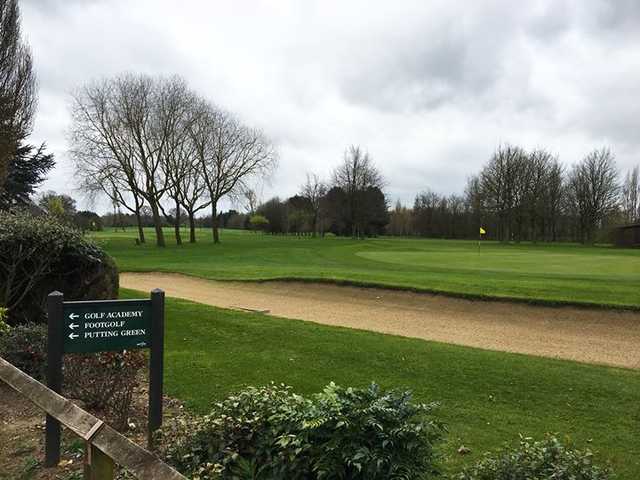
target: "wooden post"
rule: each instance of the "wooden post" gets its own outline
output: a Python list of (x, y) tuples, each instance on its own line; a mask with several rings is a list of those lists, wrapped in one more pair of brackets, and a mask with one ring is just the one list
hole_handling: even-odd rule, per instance
[[(56, 393), (60, 393), (62, 384), (63, 316), (63, 301), (64, 297), (62, 293), (55, 291), (48, 295), (47, 300), (48, 329), (47, 350), (47, 386)], [(56, 466), (60, 460), (61, 427), (60, 422), (51, 415), (47, 414), (46, 419), (45, 446), (45, 467), (51, 467)]]
[(164, 292), (160, 289), (155, 289), (151, 291), (151, 304), (152, 334), (150, 354), (149, 385), (149, 402), (148, 425), (148, 432), (147, 443), (150, 450), (153, 448), (153, 433), (162, 425), (163, 377), (164, 335)]
[(113, 480), (115, 473), (115, 466), (113, 460), (96, 447), (87, 442), (85, 446), (84, 480)]

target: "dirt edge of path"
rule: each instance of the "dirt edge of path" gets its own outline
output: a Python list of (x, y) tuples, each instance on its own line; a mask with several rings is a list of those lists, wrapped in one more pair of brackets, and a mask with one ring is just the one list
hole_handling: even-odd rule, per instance
[(260, 282), (208, 280), (193, 276), (169, 273), (121, 273), (121, 287), (142, 290), (162, 287), (168, 296), (181, 298), (220, 307), (259, 312), (286, 318), (306, 320), (324, 324), (347, 327), (493, 350), (520, 353), (635, 369), (640, 368), (640, 313), (636, 311), (568, 306), (533, 305), (528, 303), (505, 300), (481, 301), (422, 292), (418, 293), (403, 290), (319, 283), (269, 280)]

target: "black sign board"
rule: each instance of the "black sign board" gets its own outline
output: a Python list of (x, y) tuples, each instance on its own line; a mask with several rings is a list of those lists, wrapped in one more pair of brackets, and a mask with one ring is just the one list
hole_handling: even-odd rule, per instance
[[(149, 396), (148, 441), (150, 448), (153, 437), (153, 432), (162, 425), (163, 363), (164, 347), (164, 292), (158, 289), (151, 291), (150, 299), (64, 302), (63, 293), (53, 292), (47, 297), (48, 329), (47, 356), (47, 383), (49, 388), (60, 394), (62, 383), (62, 358), (65, 353), (90, 353), (108, 351), (119, 351), (144, 348), (149, 348)], [(60, 459), (60, 422), (47, 414), (45, 449), (45, 466), (56, 466)]]
[(64, 353), (74, 353), (127, 350), (142, 348), (149, 348), (152, 342), (151, 327), (151, 300), (123, 300), (119, 301), (69, 302), (64, 303), (63, 313), (65, 329), (64, 334)]

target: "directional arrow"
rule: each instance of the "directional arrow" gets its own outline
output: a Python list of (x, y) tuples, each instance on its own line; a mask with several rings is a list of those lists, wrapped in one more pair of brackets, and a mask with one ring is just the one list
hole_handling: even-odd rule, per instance
[(79, 324), (76, 324), (72, 323), (69, 325), (69, 329), (70, 327), (73, 331), (74, 329), (79, 327)]
[(70, 333), (68, 336), (68, 338), (70, 338), (72, 340), (79, 337), (79, 335), (74, 333)]
[(79, 315), (77, 314), (71, 313), (69, 316), (69, 317), (71, 320), (75, 320), (75, 319), (79, 318)]
[(144, 342), (139, 342), (141, 343), (137, 343), (136, 345), (141, 347), (146, 346), (146, 343)]

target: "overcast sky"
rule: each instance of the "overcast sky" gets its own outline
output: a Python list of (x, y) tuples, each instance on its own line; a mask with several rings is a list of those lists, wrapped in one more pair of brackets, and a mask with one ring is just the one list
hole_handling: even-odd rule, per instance
[(74, 194), (73, 170), (66, 154), (69, 91), (92, 79), (128, 71), (182, 75), (194, 89), (218, 104), (237, 113), (248, 124), (262, 128), (275, 142), (280, 153), (280, 165), (270, 184), (263, 187), (262, 200), (275, 194), (285, 197), (295, 193), (309, 171), (329, 178), (331, 170), (340, 162), (346, 146), (357, 143), (367, 150), (387, 179), (389, 199), (412, 203), (416, 192), (428, 188), (441, 193), (462, 192), (468, 175), (476, 173), (501, 141), (550, 149), (569, 165), (579, 160), (591, 149), (606, 145), (614, 151), (621, 172), (640, 162), (640, 0), (590, 1), (586, 0), (514, 1), (314, 1), (294, 0), (250, 1), (22, 0), (23, 31), (32, 48), (40, 87), (39, 109), (33, 141), (46, 141), (59, 163), (44, 188)]

